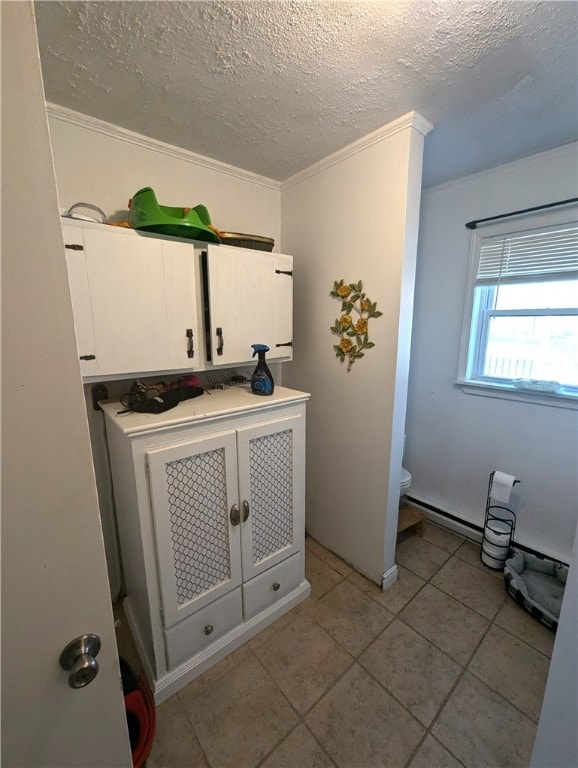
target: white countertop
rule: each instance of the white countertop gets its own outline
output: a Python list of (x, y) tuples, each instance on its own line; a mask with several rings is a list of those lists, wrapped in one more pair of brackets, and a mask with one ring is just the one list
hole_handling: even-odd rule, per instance
[(310, 394), (276, 385), (272, 395), (268, 396), (253, 395), (248, 384), (232, 386), (224, 390), (211, 390), (198, 397), (180, 402), (176, 407), (160, 414), (137, 413), (131, 412), (117, 413), (126, 410), (120, 402), (100, 402), (101, 407), (107, 418), (126, 435), (139, 434), (153, 429), (164, 428), (190, 423), (233, 413), (248, 412), (254, 410), (273, 407), (278, 405), (307, 400)]

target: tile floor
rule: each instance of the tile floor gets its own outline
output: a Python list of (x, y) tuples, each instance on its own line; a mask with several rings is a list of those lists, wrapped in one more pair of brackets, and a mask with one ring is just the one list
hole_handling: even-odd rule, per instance
[[(157, 708), (157, 734), (147, 768), (369, 768), (373, 766), (428, 768), (528, 766), (555, 636), (527, 614), (505, 592), (502, 575), (485, 568), (479, 560), (479, 546), (427, 522), (425, 537), (407, 536), (397, 545), (398, 583), (385, 593), (311, 538), (306, 541), (306, 570), (313, 596)], [(119, 647), (128, 660), (136, 661), (126, 626), (120, 626)]]

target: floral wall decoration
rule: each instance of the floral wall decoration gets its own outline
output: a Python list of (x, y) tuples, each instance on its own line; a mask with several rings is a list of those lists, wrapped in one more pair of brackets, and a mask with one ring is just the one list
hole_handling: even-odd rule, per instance
[(347, 357), (348, 362), (347, 371), (349, 372), (355, 360), (364, 357), (364, 350), (374, 348), (374, 343), (369, 340), (369, 319), (381, 317), (383, 313), (376, 309), (377, 303), (371, 301), (363, 291), (361, 280), (356, 283), (345, 284), (344, 280), (334, 281), (334, 286), (330, 296), (341, 301), (341, 316), (335, 319), (335, 324), (331, 328), (332, 333), (340, 337), (340, 343), (333, 345), (337, 356), (342, 364)]

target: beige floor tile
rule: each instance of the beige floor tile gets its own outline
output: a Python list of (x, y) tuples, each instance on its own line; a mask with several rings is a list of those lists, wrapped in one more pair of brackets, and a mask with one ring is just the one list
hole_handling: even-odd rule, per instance
[(307, 551), (305, 561), (305, 573), (306, 579), (311, 583), (311, 600), (316, 601), (343, 580), (344, 576), (336, 571), (311, 551)]
[(402, 622), (396, 619), (362, 655), (358, 661), (423, 724), (429, 726), (461, 673), (462, 667)]
[(480, 615), (429, 584), (428, 583), (399, 615), (401, 619), (460, 664), (465, 665), (481, 640), (489, 625), (488, 621)]
[(306, 545), (307, 551), (313, 553), (339, 573), (344, 576), (347, 576), (353, 572), (353, 568), (337, 555), (322, 545), (313, 538), (308, 536), (306, 540)]
[(450, 753), (434, 738), (429, 734), (420, 747), (409, 766), (409, 768), (462, 768), (462, 764)]
[(549, 659), (523, 642), (498, 627), (492, 626), (479, 647), (468, 667), (470, 671), (507, 699), (535, 721), (539, 719), (549, 666)]
[(310, 597), (289, 611), (248, 641), (249, 648), (254, 649), (269, 641), (274, 634), (286, 626), (307, 610), (311, 603)]
[(309, 615), (316, 621), (339, 643), (350, 653), (354, 656), (358, 656), (379, 634), (393, 620), (393, 614), (381, 606), (368, 595), (360, 590), (349, 581), (345, 580), (310, 607)]
[(181, 693), (186, 692), (187, 698), (191, 699), (196, 696), (205, 695), (208, 690), (220, 679), (233, 671), (244, 661), (254, 657), (249, 644), (245, 644), (227, 656), (204, 673), (186, 686)]
[(379, 586), (370, 581), (357, 572), (353, 572), (349, 577), (349, 581), (359, 588), (394, 614), (399, 613), (423, 586), (426, 582), (416, 575), (399, 564), (397, 567), (397, 580), (395, 584), (384, 591), (381, 590)]
[(305, 725), (301, 723), (274, 751), (259, 768), (334, 768), (334, 764)]
[(446, 561), (451, 556), (448, 552), (417, 536), (413, 536), (397, 544), (396, 552), (396, 562), (408, 569), (418, 576), (426, 580), (430, 579)]
[(349, 575), (348, 580), (363, 592), (369, 594), (373, 597), (383, 594), (380, 586), (367, 578), (355, 570)]
[(300, 714), (307, 712), (313, 705), (343, 674), (353, 662), (352, 657), (324, 630), (305, 613), (272, 637), (269, 642), (255, 649), (255, 653), (285, 695)]
[(356, 664), (347, 673), (312, 710), (306, 718), (306, 722), (319, 742), (339, 768), (371, 768), (375, 766), (398, 768), (406, 763), (424, 733), (423, 727), (374, 680)]
[(432, 734), (469, 768), (521, 768), (529, 764), (536, 728), (533, 722), (474, 676), (467, 673), (459, 683), (432, 729)]
[(298, 722), (298, 717), (269, 675), (252, 653), (235, 667), (208, 686), (202, 696), (188, 685), (178, 695), (211, 766), (222, 768), (251, 768), (264, 759)]
[(156, 734), (152, 749), (146, 763), (148, 768), (182, 768), (186, 766), (193, 768), (207, 768), (208, 764), (199, 742), (186, 715), (178, 696), (173, 696), (156, 708)]
[(464, 538), (440, 526), (434, 524), (426, 520), (425, 525), (424, 539), (444, 550), (450, 553), (453, 553), (464, 543)]
[(529, 614), (526, 610), (516, 603), (513, 598), (508, 598), (496, 617), (495, 624), (528, 643), (537, 650), (551, 658), (555, 637), (555, 633)]
[(473, 566), (453, 556), (435, 575), (431, 580), (431, 584), (435, 586), (487, 618), (491, 620), (496, 614), (503, 604), (506, 596), (504, 584)]
[(455, 553), (455, 556), (474, 566), (483, 572), (496, 578), (503, 582), (504, 581), (503, 568), (502, 570), (490, 568), (483, 563), (480, 558), (481, 548), (481, 543), (477, 543), (470, 541), (465, 541)]

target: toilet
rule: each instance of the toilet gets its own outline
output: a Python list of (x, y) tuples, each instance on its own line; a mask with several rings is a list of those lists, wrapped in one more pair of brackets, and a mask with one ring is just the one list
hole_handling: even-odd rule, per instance
[(402, 466), (401, 472), (400, 493), (400, 499), (408, 493), (412, 482), (412, 476), (410, 472)]

